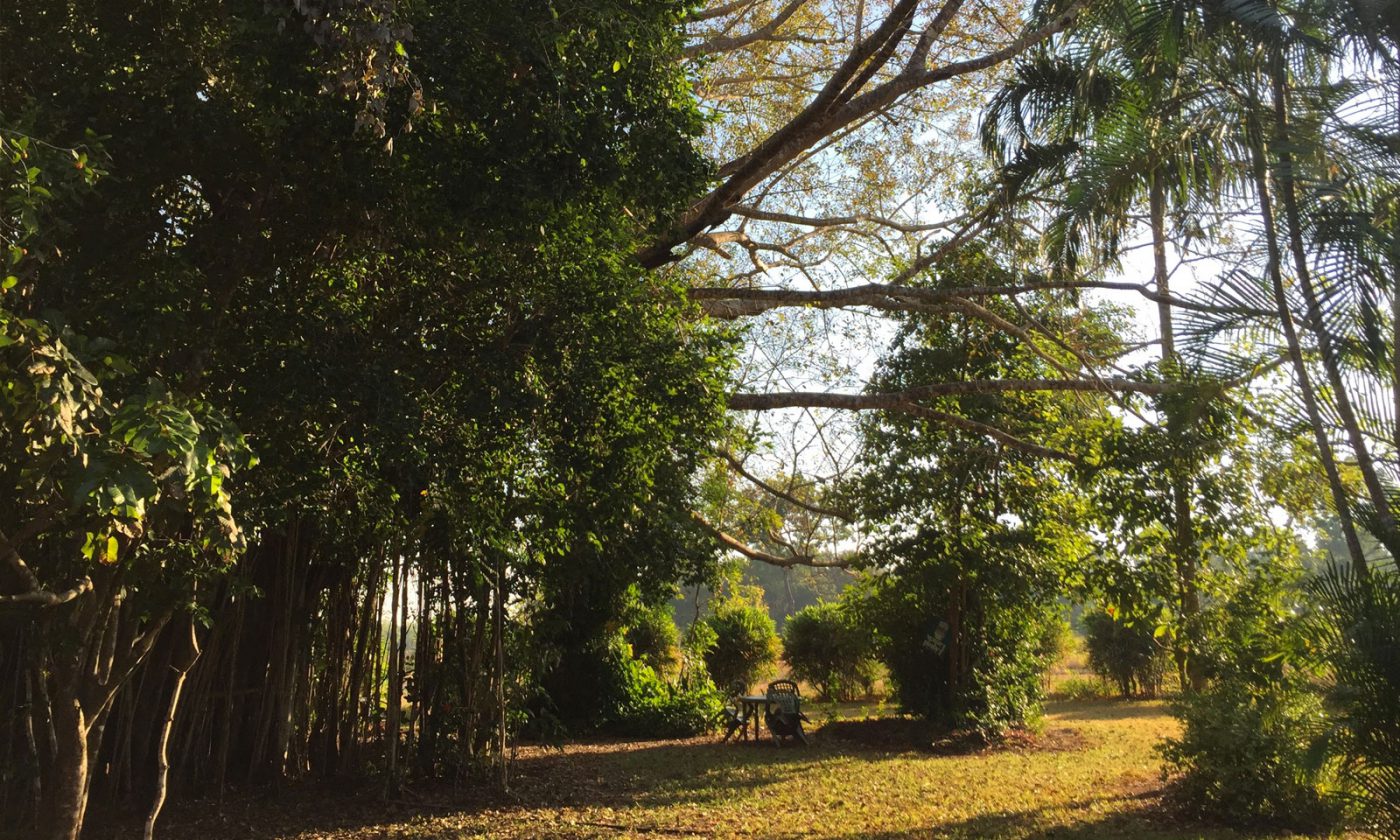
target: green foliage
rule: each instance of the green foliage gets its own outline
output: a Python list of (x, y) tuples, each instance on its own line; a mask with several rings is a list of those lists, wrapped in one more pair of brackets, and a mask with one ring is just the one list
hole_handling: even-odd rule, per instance
[(727, 691), (747, 692), (758, 682), (774, 674), (779, 655), (780, 641), (773, 621), (765, 608), (750, 600), (735, 595), (715, 603), (705, 622), (714, 637), (704, 650), (704, 663), (716, 685)]
[(1319, 649), (1321, 660), (1331, 680), (1327, 694), (1334, 722), (1328, 749), (1342, 759), (1350, 794), (1358, 800), (1361, 825), (1383, 837), (1400, 837), (1400, 575), (1394, 569), (1380, 568), (1363, 577), (1349, 569), (1333, 566), (1305, 585), (1317, 606), (1304, 617), (1304, 637)]
[[(1007, 729), (1034, 721), (1040, 714), (1044, 671), (1050, 663), (1042, 656), (1043, 625), (1058, 619), (1054, 605), (1009, 602), (999, 597), (982, 598), (975, 592), (959, 589), (929, 572), (921, 580), (883, 575), (867, 580), (852, 605), (860, 621), (876, 631), (878, 659), (886, 666), (901, 707), (949, 728), (967, 730), (991, 741)], [(955, 604), (962, 624), (961, 639), (954, 636), (944, 617), (950, 615), (950, 601)]]
[(681, 666), (680, 634), (673, 617), (672, 609), (669, 604), (662, 604), (652, 607), (637, 604), (623, 616), (625, 640), (632, 650), (633, 657), (645, 663), (659, 675), (668, 680), (676, 678), (679, 674)]
[(1181, 737), (1167, 739), (1161, 751), (1170, 772), (1176, 776), (1172, 795), (1193, 813), (1237, 825), (1255, 824), (1311, 831), (1335, 826), (1344, 813), (1336, 794), (1336, 767), (1327, 765), (1313, 745), (1330, 723), (1318, 694), (1296, 681), (1254, 684), (1235, 676), (1218, 680), (1201, 692), (1186, 694), (1179, 702), (1177, 712), (1183, 723)]
[(873, 633), (838, 603), (821, 602), (804, 608), (789, 618), (783, 630), (783, 659), (789, 665), (791, 675), (814, 686), (822, 697), (831, 700), (851, 700), (872, 690), (876, 674)]
[[(850, 491), (871, 532), (869, 561), (876, 570), (863, 620), (879, 631), (879, 648), (905, 708), (949, 726), (972, 727), (990, 736), (1037, 715), (1045, 657), (1042, 632), (1058, 612), (1056, 603), (1082, 575), (1080, 558), (1088, 553), (1087, 508), (1078, 473), (1062, 455), (1070, 450), (1097, 459), (1099, 443), (1117, 423), (1097, 401), (1042, 390), (942, 396), (920, 401), (921, 407), (947, 416), (892, 412), (869, 416), (863, 424), (865, 470)], [(1077, 364), (1073, 355), (1049, 359), (994, 323), (1024, 323), (1029, 330), (1070, 323), (1088, 353), (1114, 353), (1113, 312), (1084, 309), (1077, 301), (1053, 293), (1021, 297), (1017, 304), (989, 299), (983, 318), (960, 313), (908, 317), (880, 364), (872, 388), (893, 393), (935, 382), (1058, 378), (1061, 366)], [(924, 279), (929, 286), (1016, 285), (1025, 279), (1006, 265), (1016, 256), (979, 246), (951, 256), (937, 276)], [(1014, 443), (984, 433), (978, 424), (1012, 435)]]
[(1168, 662), (1167, 649), (1160, 643), (1156, 625), (1150, 621), (1122, 619), (1104, 609), (1086, 612), (1083, 619), (1087, 634), (1086, 643), (1089, 665), (1096, 674), (1117, 686), (1121, 697), (1128, 698), (1137, 695), (1153, 697), (1160, 691)]
[[(0, 423), (10, 431), (0, 448), (0, 483), (7, 491), (0, 510), (17, 529), (16, 544), (30, 538), (51, 549), (59, 544), (54, 532), (71, 534), (61, 560), (38, 567), (42, 586), (64, 589), (102, 566), (120, 566), (137, 573), (130, 583), (163, 586), (221, 565), (243, 547), (244, 535), (233, 514), (230, 476), (255, 462), (243, 438), (226, 418), (203, 402), (170, 392), (159, 380), (132, 384), (128, 366), (98, 342), (91, 342), (39, 319), (21, 319), (0, 307)], [(79, 354), (97, 357), (87, 364)], [(109, 396), (127, 389), (123, 398)]]
[[(662, 679), (647, 663), (632, 656), (627, 644), (616, 636), (606, 647), (602, 664), (611, 678), (612, 695), (604, 699), (608, 704), (596, 725), (598, 729), (615, 732), (633, 737), (654, 738), (687, 737), (705, 733), (713, 727), (722, 704), (720, 694), (703, 672), (687, 674), (686, 679), (673, 682)], [(580, 695), (564, 698), (572, 703)]]
[(1161, 751), (1174, 778), (1173, 795), (1191, 812), (1232, 822), (1311, 830), (1335, 826), (1345, 814), (1340, 764), (1329, 752), (1327, 736), (1333, 724), (1317, 685), (1315, 668), (1301, 624), (1295, 616), (1299, 606), (1296, 573), (1286, 573), (1284, 563), (1261, 563), (1243, 573), (1239, 589), (1213, 606), (1205, 618), (1210, 630), (1204, 655), (1213, 678), (1202, 691), (1184, 693), (1175, 710), (1183, 722), (1182, 735), (1166, 740)]
[(1043, 624), (1041, 636), (1038, 646), (1038, 652), (1045, 662), (1052, 665), (1059, 662), (1073, 650), (1076, 642), (1074, 633), (1068, 621), (1061, 615)]
[(1056, 693), (1066, 699), (1078, 701), (1106, 699), (1115, 696), (1115, 689), (1110, 683), (1100, 678), (1090, 678), (1074, 677), (1065, 680), (1057, 686)]

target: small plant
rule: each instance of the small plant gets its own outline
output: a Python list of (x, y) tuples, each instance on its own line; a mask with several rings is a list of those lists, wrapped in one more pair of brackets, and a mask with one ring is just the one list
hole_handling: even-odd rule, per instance
[(1090, 678), (1076, 677), (1071, 677), (1060, 684), (1055, 693), (1066, 699), (1075, 701), (1108, 699), (1115, 695), (1115, 689), (1111, 684), (1099, 677)]

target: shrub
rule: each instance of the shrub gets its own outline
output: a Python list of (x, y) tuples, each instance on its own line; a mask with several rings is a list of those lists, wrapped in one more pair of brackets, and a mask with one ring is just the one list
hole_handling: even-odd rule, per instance
[(599, 728), (635, 737), (654, 738), (688, 737), (710, 731), (722, 706), (721, 695), (703, 672), (672, 684), (664, 680), (647, 663), (629, 654), (629, 647), (619, 635), (609, 644), (609, 662), (617, 678), (616, 702)]
[(1203, 642), (1199, 654), (1212, 679), (1203, 690), (1184, 696), (1175, 708), (1183, 726), (1180, 737), (1166, 740), (1162, 748), (1168, 771), (1174, 775), (1173, 798), (1195, 814), (1231, 822), (1310, 831), (1335, 826), (1343, 816), (1338, 759), (1329, 756), (1327, 734), (1334, 729), (1318, 687), (1313, 659), (1295, 614), (1299, 604), (1292, 576), (1282, 563), (1267, 563), (1249, 571), (1227, 598), (1202, 612)]
[(1092, 678), (1072, 677), (1062, 682), (1058, 687), (1056, 693), (1068, 700), (1090, 700), (1105, 699), (1114, 696), (1114, 686), (1099, 677)]
[(1172, 797), (1195, 814), (1236, 824), (1254, 824), (1308, 831), (1332, 827), (1342, 815), (1339, 800), (1331, 794), (1335, 781), (1331, 765), (1310, 749), (1328, 722), (1319, 697), (1297, 682), (1257, 686), (1237, 677), (1215, 681), (1201, 692), (1185, 695), (1176, 707), (1183, 724), (1181, 737), (1165, 741), (1161, 749), (1168, 771), (1176, 775)]
[(680, 637), (669, 603), (649, 608), (638, 606), (631, 609), (626, 617), (625, 641), (631, 646), (633, 656), (645, 663), (664, 679), (674, 679), (678, 674), (681, 666)]
[(1167, 666), (1167, 653), (1165, 648), (1157, 643), (1154, 626), (1147, 621), (1125, 622), (1102, 610), (1086, 612), (1083, 619), (1087, 633), (1086, 646), (1090, 667), (1095, 673), (1117, 685), (1122, 697), (1127, 698), (1139, 693), (1150, 697), (1158, 694)]
[(737, 598), (731, 598), (718, 603), (705, 622), (713, 633), (713, 639), (704, 652), (705, 665), (715, 684), (726, 690), (746, 691), (759, 681), (774, 674), (779, 650), (779, 641), (774, 622), (765, 609), (757, 604)]
[(873, 658), (873, 635), (836, 603), (821, 602), (802, 609), (787, 620), (783, 636), (783, 657), (790, 667), (793, 676), (812, 685), (823, 698), (846, 700), (871, 691), (875, 677), (876, 664)]

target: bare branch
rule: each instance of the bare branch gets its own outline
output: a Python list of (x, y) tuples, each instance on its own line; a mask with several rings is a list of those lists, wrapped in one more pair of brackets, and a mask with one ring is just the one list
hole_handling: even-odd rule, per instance
[(963, 217), (931, 223), (905, 223), (875, 215), (862, 213), (844, 216), (818, 217), (806, 217), (783, 213), (762, 210), (756, 207), (744, 205), (737, 205), (732, 208), (734, 214), (757, 220), (776, 222), (813, 227), (832, 227), (852, 225), (860, 223), (869, 223), (906, 233), (926, 232), (946, 229), (964, 221)]
[(1030, 294), (1041, 291), (1102, 290), (1132, 291), (1148, 299), (1178, 308), (1215, 314), (1266, 317), (1276, 314), (1262, 309), (1240, 306), (1218, 306), (1160, 294), (1147, 284), (1100, 281), (1033, 282), (1015, 286), (975, 286), (944, 289), (927, 289), (894, 284), (868, 284), (840, 289), (810, 291), (768, 288), (735, 289), (708, 287), (693, 289), (688, 293), (712, 317), (727, 319), (757, 315), (775, 308), (790, 307), (834, 308), (860, 306), (893, 311), (904, 311), (919, 306), (955, 304), (959, 298)]
[(756, 5), (757, 0), (736, 0), (736, 2), (727, 3), (719, 6), (690, 13), (687, 17), (693, 21), (703, 21), (723, 17)]
[(1046, 391), (1065, 392), (1100, 392), (1109, 391), (1157, 394), (1167, 393), (1176, 387), (1169, 383), (1140, 381), (1121, 378), (1098, 379), (976, 380), (930, 384), (912, 387), (901, 391), (857, 394), (830, 392), (742, 393), (731, 394), (727, 405), (734, 410), (762, 411), (798, 407), (826, 408), (852, 410), (902, 410), (915, 401), (934, 397), (989, 393)]
[(849, 568), (853, 558), (845, 556), (829, 560), (821, 560), (811, 556), (794, 554), (790, 556), (782, 556), (773, 554), (751, 546), (714, 526), (698, 514), (692, 512), (691, 516), (700, 525), (715, 536), (722, 544), (750, 559), (785, 568), (797, 566), (807, 566), (817, 568)]
[(740, 49), (756, 42), (791, 39), (791, 36), (780, 36), (776, 34), (777, 29), (810, 0), (792, 0), (784, 7), (767, 23), (741, 36), (720, 36), (682, 49), (682, 57), (689, 59)]
[(743, 465), (734, 455), (727, 451), (718, 452), (738, 474), (772, 495), (818, 515), (832, 517), (848, 522), (854, 522), (854, 517), (846, 512), (824, 507), (804, 501), (766, 482), (760, 478), (747, 471)]

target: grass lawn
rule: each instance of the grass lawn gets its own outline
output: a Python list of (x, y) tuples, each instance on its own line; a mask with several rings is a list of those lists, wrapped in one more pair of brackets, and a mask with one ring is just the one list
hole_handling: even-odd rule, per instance
[(583, 744), (560, 750), (524, 749), (515, 765), (512, 794), (502, 797), (434, 788), (386, 804), (375, 787), (354, 791), (301, 786), (282, 791), (275, 800), (236, 800), (217, 808), (192, 802), (171, 811), (163, 821), (164, 839), (219, 840), (233, 837), (311, 840), (458, 840), (462, 838), (617, 838), (621, 837), (894, 838), (1234, 838), (1257, 836), (1176, 821), (1159, 803), (1161, 781), (1152, 745), (1176, 726), (1161, 702), (1051, 702), (1043, 736), (1031, 745), (963, 754), (884, 750), (830, 735), (817, 735), (810, 747), (777, 748), (769, 742), (720, 744), (717, 739)]

